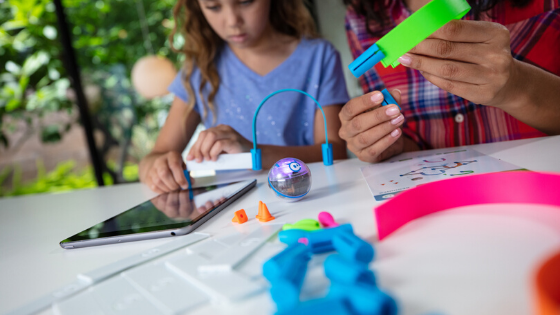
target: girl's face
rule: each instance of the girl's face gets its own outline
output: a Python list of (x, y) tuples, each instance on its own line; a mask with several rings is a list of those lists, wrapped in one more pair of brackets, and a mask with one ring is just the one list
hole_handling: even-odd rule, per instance
[(241, 48), (250, 47), (261, 39), (269, 23), (270, 0), (198, 0), (204, 16), (211, 27), (221, 38), (229, 44)]

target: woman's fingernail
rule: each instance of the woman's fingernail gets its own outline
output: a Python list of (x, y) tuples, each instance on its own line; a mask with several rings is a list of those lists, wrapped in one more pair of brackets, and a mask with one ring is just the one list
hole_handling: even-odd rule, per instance
[(377, 91), (376, 93), (375, 91), (371, 97), (371, 100), (375, 103), (379, 103), (383, 100), (383, 96), (382, 93), (381, 93)]
[(399, 115), (398, 117), (392, 120), (391, 119), (391, 124), (396, 125), (403, 121), (404, 120), (404, 116), (403, 115)]
[(400, 133), (400, 129), (396, 128), (398, 129), (395, 129), (392, 133), (391, 131), (391, 136), (393, 137), (397, 137)]
[(401, 56), (398, 60), (400, 63), (406, 66), (409, 66), (411, 64), (411, 60), (410, 56), (409, 56), (405, 54), (406, 55)]
[(399, 112), (399, 111), (398, 107), (394, 106), (389, 107), (386, 111), (386, 115), (389, 116), (393, 116), (398, 114)]

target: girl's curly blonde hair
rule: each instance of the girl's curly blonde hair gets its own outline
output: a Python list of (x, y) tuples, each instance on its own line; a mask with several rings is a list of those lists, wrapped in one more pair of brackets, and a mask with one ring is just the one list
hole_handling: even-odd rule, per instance
[[(198, 0), (178, 0), (173, 10), (175, 25), (169, 37), (172, 49), (176, 52), (186, 55), (183, 67), (184, 78), (183, 83), (189, 96), (188, 105), (188, 113), (192, 110), (195, 104), (194, 88), (189, 80), (196, 65), (200, 71), (201, 81), (198, 89), (199, 97), (203, 103), (203, 117), (205, 118), (209, 109), (213, 113), (214, 123), (216, 119), (214, 99), (219, 87), (220, 79), (214, 61), (224, 42), (214, 31), (205, 19), (200, 7)], [(309, 11), (302, 0), (271, 0), (269, 19), (273, 28), (280, 33), (298, 38), (305, 37), (312, 38), (317, 36), (314, 21)], [(184, 40), (182, 47), (178, 49), (174, 46), (174, 38), (177, 33), (181, 34)], [(208, 82), (211, 86), (211, 90), (206, 100), (202, 92), (203, 88)]]

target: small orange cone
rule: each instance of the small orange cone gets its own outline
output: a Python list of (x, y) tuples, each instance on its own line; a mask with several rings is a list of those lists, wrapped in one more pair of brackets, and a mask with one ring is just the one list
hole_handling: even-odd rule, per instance
[(259, 201), (259, 205), (258, 214), (256, 217), (260, 222), (267, 222), (275, 219), (275, 217), (271, 216), (271, 215), (266, 205), (266, 204), (261, 201)]
[(232, 222), (235, 222), (241, 224), (247, 222), (248, 220), (247, 216), (244, 209), (243, 209), (236, 211), (232, 220)]

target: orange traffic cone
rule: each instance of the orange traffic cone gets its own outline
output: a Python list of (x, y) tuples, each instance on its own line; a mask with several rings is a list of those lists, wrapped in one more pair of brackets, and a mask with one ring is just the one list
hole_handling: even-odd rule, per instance
[(235, 222), (241, 224), (247, 222), (248, 220), (247, 216), (244, 209), (243, 209), (236, 211), (232, 220), (232, 222)]
[(259, 201), (259, 205), (258, 214), (256, 217), (260, 222), (267, 222), (275, 219), (275, 217), (271, 216), (271, 215), (266, 205), (266, 204), (261, 201)]

